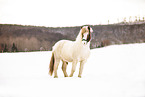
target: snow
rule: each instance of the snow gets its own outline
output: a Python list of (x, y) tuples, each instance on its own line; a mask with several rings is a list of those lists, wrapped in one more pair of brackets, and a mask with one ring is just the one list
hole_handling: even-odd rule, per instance
[[(91, 55), (85, 65), (83, 73), (82, 78), (77, 77), (79, 70), (79, 66), (78, 64), (77, 69), (74, 75), (71, 79), (70, 77), (64, 78), (61, 68), (61, 64), (59, 65), (58, 72), (58, 78), (54, 78), (48, 75), (48, 68), (51, 55), (51, 51), (43, 52), (37, 52), (15, 53), (0, 53), (0, 97), (57, 97), (74, 97), (78, 96), (83, 97), (145, 97), (145, 59), (144, 61), (145, 55), (145, 42), (140, 44), (117, 45), (91, 50)], [(69, 63), (67, 71), (70, 75), (71, 63)]]

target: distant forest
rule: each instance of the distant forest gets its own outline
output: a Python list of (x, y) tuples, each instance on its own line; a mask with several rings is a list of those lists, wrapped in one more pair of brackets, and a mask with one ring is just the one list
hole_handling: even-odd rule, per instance
[[(75, 27), (60, 27), (56, 28), (48, 27), (28, 26), (19, 25), (5, 24), (0, 24), (0, 52), (18, 52), (31, 51), (45, 51), (52, 50), (52, 47), (57, 41), (65, 39), (74, 41), (80, 30), (80, 28), (79, 26)], [(145, 23), (140, 23), (142, 24), (120, 24), (100, 25), (90, 25), (93, 29), (91, 44), (91, 49), (96, 48), (102, 47), (110, 45), (121, 44), (136, 43), (140, 43), (145, 42)]]

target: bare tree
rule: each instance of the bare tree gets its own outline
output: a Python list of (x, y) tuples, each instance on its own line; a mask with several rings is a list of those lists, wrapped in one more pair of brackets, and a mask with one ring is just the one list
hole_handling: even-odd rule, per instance
[(142, 21), (140, 19), (140, 15), (139, 17), (138, 15), (139, 21)]
[(137, 16), (135, 16), (135, 20), (137, 23)]
[(130, 15), (129, 20), (129, 22), (132, 22), (132, 17)]
[(110, 21), (108, 19), (108, 25)]
[(143, 23), (145, 19), (143, 16)]
[(126, 23), (126, 17), (124, 17), (123, 22)]

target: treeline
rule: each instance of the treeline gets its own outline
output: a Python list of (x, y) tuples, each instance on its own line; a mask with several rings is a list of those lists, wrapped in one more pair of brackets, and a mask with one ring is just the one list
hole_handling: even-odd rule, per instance
[(93, 40), (92, 40), (94, 44), (92, 44), (93, 48), (97, 47), (108, 46), (106, 45), (122, 44), (136, 43), (140, 43), (145, 42), (145, 23), (141, 24), (137, 24), (129, 25), (121, 25), (123, 24), (119, 25), (119, 24), (114, 25), (110, 25), (94, 26), (94, 30), (95, 34), (94, 32), (95, 35), (93, 36), (95, 36)]
[(55, 42), (60, 40), (62, 39), (66, 39), (64, 38), (68, 36), (66, 35), (64, 35), (60, 33), (54, 32), (53, 33), (53, 28), (51, 31), (51, 28), (41, 27), (28, 26), (14, 25), (2, 25), (1, 23), (0, 28), (0, 43), (1, 53), (3, 49), (4, 52), (4, 46), (8, 47), (7, 48), (7, 51), (11, 52), (12, 51), (11, 49), (14, 43), (17, 48), (17, 51), (30, 51), (47, 50), (51, 50), (53, 45), (54, 45)]
[[(65, 39), (71, 40), (75, 40), (75, 39), (79, 32), (80, 28), (81, 27), (65, 27), (59, 28), (61, 27), (56, 28), (48, 27), (28, 26), (17, 25), (1, 24), (0, 25), (0, 52), (7, 52), (26, 51), (33, 51), (52, 50), (52, 47), (57, 41)], [(132, 43), (136, 43), (145, 42), (145, 23), (141, 23), (143, 24), (124, 25), (120, 24), (104, 25), (100, 25), (90, 26), (93, 28), (94, 32), (92, 35), (91, 48), (103, 47), (108, 45), (121, 44)]]

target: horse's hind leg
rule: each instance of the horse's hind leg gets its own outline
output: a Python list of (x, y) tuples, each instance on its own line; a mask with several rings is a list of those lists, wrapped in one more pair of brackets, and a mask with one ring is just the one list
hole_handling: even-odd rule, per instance
[(68, 77), (68, 75), (66, 71), (66, 69), (68, 64), (69, 63), (65, 61), (61, 61), (63, 62), (62, 66), (62, 70), (64, 74), (65, 77)]
[(54, 78), (57, 78), (58, 77), (57, 72), (58, 66), (60, 62), (60, 59), (55, 59), (54, 70)]

